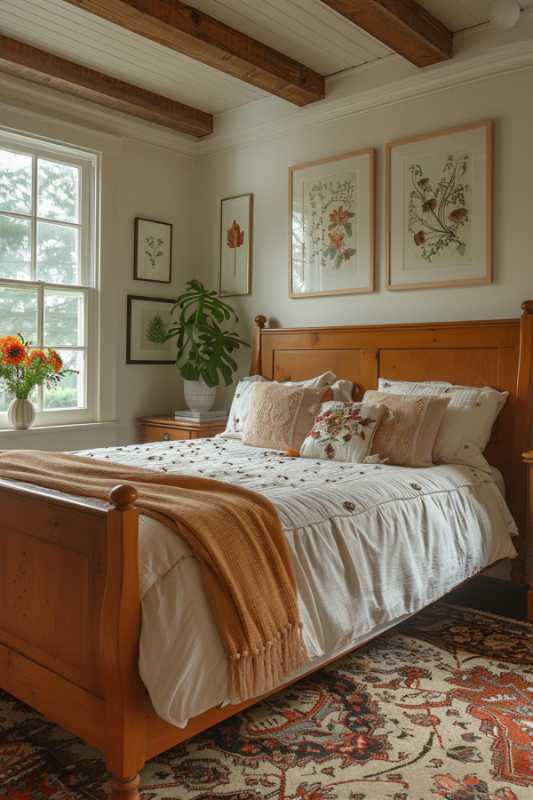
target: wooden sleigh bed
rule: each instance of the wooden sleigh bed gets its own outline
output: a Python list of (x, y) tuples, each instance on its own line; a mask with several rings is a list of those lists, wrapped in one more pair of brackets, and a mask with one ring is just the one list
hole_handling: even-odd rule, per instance
[[(0, 687), (102, 751), (110, 774), (113, 800), (138, 798), (139, 772), (147, 760), (258, 701), (213, 709), (192, 719), (183, 730), (160, 719), (153, 709), (138, 673), (138, 649), (141, 617), (138, 569), (138, 512), (134, 505), (136, 494), (132, 487), (118, 486), (111, 495), (109, 508), (100, 510), (83, 501), (49, 496), (45, 490), (0, 484)], [(491, 385), (511, 394), (497, 422), (486, 454), (490, 463), (500, 469), (506, 482), (508, 503), (520, 529), (519, 556), (513, 564), (512, 581), (529, 589), (529, 616), (533, 619), (533, 581), (527, 579), (531, 538), (526, 518), (526, 477), (520, 454), (530, 447), (533, 364), (533, 301), (524, 302), (520, 319), (424, 324), (407, 324), (286, 329), (265, 328), (265, 317), (257, 316), (251, 371), (272, 379), (302, 379), (329, 370), (358, 384), (360, 392), (376, 387), (379, 376), (403, 380), (442, 380), (474, 386)]]

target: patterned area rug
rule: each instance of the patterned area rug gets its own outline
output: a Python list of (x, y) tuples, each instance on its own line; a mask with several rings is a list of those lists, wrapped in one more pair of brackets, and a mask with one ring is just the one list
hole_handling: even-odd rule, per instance
[[(530, 800), (533, 796), (533, 626), (440, 603), (421, 613), (407, 623), (321, 672), (150, 762), (142, 772), (142, 800), (382, 800)], [(105, 795), (101, 783), (104, 767), (98, 754), (24, 705), (0, 691), (0, 799), (5, 800), (102, 800)]]

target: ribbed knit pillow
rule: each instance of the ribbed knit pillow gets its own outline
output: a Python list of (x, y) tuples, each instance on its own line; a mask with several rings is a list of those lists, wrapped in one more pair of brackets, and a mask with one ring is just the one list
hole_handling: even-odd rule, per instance
[(430, 466), (433, 462), (433, 448), (449, 402), (449, 398), (443, 397), (412, 395), (396, 395), (370, 390), (364, 394), (363, 402), (387, 407), (388, 413), (381, 423), (374, 438), (372, 452), (387, 460), (391, 464), (402, 466), (421, 467)]
[(250, 398), (250, 407), (243, 429), (242, 442), (248, 445), (286, 451), (298, 451), (306, 435), (313, 425), (314, 419), (320, 408), (321, 401), (324, 394), (324, 389), (296, 388), (268, 382), (254, 384)]

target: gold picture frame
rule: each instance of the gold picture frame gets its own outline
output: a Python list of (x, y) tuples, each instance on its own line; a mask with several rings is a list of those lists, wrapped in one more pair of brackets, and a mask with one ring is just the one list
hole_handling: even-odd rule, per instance
[(385, 226), (386, 248), (386, 289), (391, 291), (481, 285), (491, 284), (493, 277), (493, 177), (494, 121), (486, 120), (391, 141), (385, 145), (386, 167), (386, 207)]
[(375, 290), (375, 200), (376, 196), (375, 175), (376, 154), (374, 148), (366, 148), (289, 167), (289, 298), (297, 299), (325, 296), (370, 293)]
[(251, 279), (253, 236), (253, 193), (246, 193), (221, 199), (220, 212), (220, 251), (219, 274), (219, 295), (224, 297), (248, 295), (251, 293)]

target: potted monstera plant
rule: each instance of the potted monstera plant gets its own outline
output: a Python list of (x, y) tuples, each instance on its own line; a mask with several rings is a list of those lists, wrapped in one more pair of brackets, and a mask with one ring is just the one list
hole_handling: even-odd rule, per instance
[(230, 305), (222, 301), (215, 291), (206, 289), (201, 281), (191, 280), (186, 285), (186, 291), (178, 297), (171, 313), (177, 315), (176, 321), (169, 326), (168, 330), (154, 330), (149, 336), (155, 341), (166, 341), (173, 337), (177, 337), (177, 368), (184, 381), (185, 400), (190, 409), (197, 412), (209, 411), (214, 404), (217, 387), (222, 381), (227, 385), (231, 384), (238, 366), (233, 356), (241, 346), (250, 346), (235, 332), (226, 330), (224, 326), (232, 321), (238, 323), (238, 316)]

